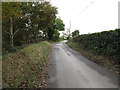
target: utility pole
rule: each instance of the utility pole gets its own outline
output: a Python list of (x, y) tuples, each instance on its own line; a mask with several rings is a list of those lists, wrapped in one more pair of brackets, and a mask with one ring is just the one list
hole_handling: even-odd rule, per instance
[(70, 37), (71, 25), (71, 21), (70, 19), (69, 29), (68, 33), (69, 31), (69, 37)]

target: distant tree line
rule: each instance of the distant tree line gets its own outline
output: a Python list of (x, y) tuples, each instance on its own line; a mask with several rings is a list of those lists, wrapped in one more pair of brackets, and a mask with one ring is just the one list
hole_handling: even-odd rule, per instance
[(57, 13), (58, 13), (57, 8), (53, 6), (48, 2), (44, 1), (39, 1), (41, 2), (3, 2), (2, 5), (2, 36), (3, 50), (7, 50), (12, 47), (25, 45), (26, 44), (35, 43), (44, 40), (58, 40), (59, 38), (59, 31), (60, 31), (64, 30), (64, 26), (65, 26), (62, 20), (61, 19), (56, 17)]

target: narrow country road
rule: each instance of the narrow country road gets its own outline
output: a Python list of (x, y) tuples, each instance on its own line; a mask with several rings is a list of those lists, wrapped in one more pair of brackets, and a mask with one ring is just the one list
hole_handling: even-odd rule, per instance
[(48, 71), (49, 73), (49, 77), (47, 81), (48, 86), (46, 87), (51, 88), (118, 88), (118, 77), (113, 73), (109, 70), (104, 67), (101, 66), (91, 61), (85, 57), (80, 54), (80, 53), (75, 51), (68, 46), (66, 45), (65, 41), (63, 41), (59, 43), (54, 45), (52, 52), (52, 54), (50, 62), (51, 64)]

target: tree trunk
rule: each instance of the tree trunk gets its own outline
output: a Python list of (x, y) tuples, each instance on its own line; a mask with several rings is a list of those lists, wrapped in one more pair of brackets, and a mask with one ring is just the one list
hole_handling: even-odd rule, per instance
[(14, 46), (14, 42), (13, 37), (14, 39), (13, 32), (13, 21), (11, 16), (10, 18), (10, 43), (12, 47)]

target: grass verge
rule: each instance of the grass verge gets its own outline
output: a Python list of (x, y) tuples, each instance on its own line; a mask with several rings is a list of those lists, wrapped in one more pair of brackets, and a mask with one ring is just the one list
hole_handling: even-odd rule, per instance
[(82, 49), (82, 46), (81, 46), (76, 42), (69, 41), (67, 44), (72, 48), (77, 51), (79, 51), (82, 55), (95, 62), (98, 64), (99, 64), (108, 68), (112, 71), (118, 74), (120, 73), (119, 66), (118, 66), (113, 63), (116, 63), (112, 61), (114, 60), (111, 60), (107, 57), (100, 55), (96, 55), (91, 52), (93, 51), (87, 51)]
[(46, 67), (49, 53), (51, 49), (51, 45), (46, 41), (41, 42), (36, 44), (33, 44), (23, 49), (21, 49), (18, 51), (14, 53), (9, 53), (3, 56), (2, 61), (2, 72), (3, 70), (2, 74), (3, 82), (2, 81), (3, 85), (3, 88), (35, 88), (44, 87), (45, 83), (45, 74), (44, 76), (45, 71), (44, 68)]

